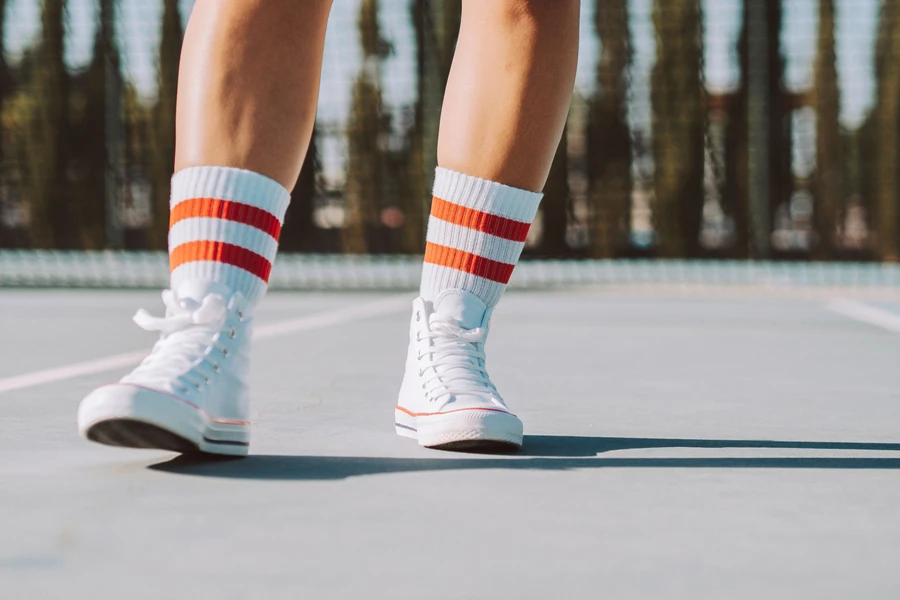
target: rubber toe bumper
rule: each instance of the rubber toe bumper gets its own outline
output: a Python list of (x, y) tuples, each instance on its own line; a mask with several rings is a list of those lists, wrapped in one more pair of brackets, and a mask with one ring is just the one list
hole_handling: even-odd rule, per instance
[(523, 426), (521, 420), (510, 412), (488, 409), (463, 409), (440, 413), (414, 414), (398, 406), (395, 410), (395, 422), (396, 432), (401, 436), (416, 439), (419, 444), (426, 447), (453, 450), (482, 451), (507, 451), (520, 448), (523, 440)]

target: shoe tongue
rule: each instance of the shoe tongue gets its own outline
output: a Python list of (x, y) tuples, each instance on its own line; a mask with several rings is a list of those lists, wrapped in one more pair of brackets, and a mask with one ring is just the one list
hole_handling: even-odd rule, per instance
[(434, 303), (434, 319), (454, 324), (464, 329), (474, 329), (481, 326), (487, 307), (483, 301), (475, 295), (467, 291), (461, 290), (447, 290), (438, 295)]
[(182, 283), (174, 290), (177, 297), (183, 307), (189, 310), (195, 310), (200, 307), (205, 297), (211, 294), (216, 294), (221, 296), (226, 300), (232, 295), (232, 291), (226, 286), (218, 282), (199, 280), (187, 280)]

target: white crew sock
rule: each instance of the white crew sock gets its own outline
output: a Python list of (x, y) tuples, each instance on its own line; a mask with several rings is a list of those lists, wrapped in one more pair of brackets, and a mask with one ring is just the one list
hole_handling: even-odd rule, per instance
[(273, 180), (251, 171), (221, 167), (195, 167), (180, 171), (172, 178), (171, 211), (169, 242), (172, 289), (189, 290), (188, 295), (201, 296), (207, 291), (225, 288), (231, 292), (240, 292), (253, 304), (265, 294), (286, 210), (290, 200), (290, 192)]
[(476, 295), (489, 307), (496, 305), (506, 286), (522, 251), (528, 231), (537, 211), (542, 194), (519, 189), (441, 168), (436, 170), (431, 213), (428, 224), (427, 241), (420, 293), (423, 298), (433, 302), (442, 291), (449, 289), (463, 289)]

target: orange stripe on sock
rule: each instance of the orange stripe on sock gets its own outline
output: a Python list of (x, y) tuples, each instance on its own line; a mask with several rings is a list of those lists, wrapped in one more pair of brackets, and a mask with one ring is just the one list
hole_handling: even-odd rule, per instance
[(217, 218), (250, 226), (266, 233), (277, 241), (280, 235), (281, 225), (277, 217), (262, 209), (242, 203), (211, 198), (194, 198), (179, 203), (172, 209), (170, 219), (170, 227), (183, 220), (191, 218)]
[(431, 215), (441, 220), (516, 242), (525, 242), (531, 224), (510, 219), (489, 213), (480, 211), (453, 203), (434, 196), (432, 204)]
[(272, 265), (266, 258), (242, 247), (222, 242), (208, 241), (203, 240), (185, 243), (178, 246), (170, 252), (170, 270), (173, 271), (181, 265), (192, 262), (205, 261), (212, 261), (230, 265), (244, 270), (267, 282), (271, 272)]
[(502, 284), (507, 284), (514, 269), (514, 265), (496, 261), (463, 251), (429, 242), (426, 245), (425, 262), (458, 270)]

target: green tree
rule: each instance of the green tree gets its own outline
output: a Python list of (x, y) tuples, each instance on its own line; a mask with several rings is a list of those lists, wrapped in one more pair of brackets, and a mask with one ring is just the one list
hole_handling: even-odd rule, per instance
[(594, 28), (603, 46), (596, 72), (596, 92), (589, 105), (588, 139), (589, 191), (593, 212), (591, 231), (591, 255), (598, 258), (612, 258), (628, 244), (632, 184), (631, 167), (632, 143), (626, 116), (628, 77), (632, 56), (628, 18), (627, 0), (596, 0), (594, 10)]
[(700, 8), (697, 0), (654, 0), (652, 16), (657, 38), (657, 60), (653, 70), (651, 95), (655, 176), (654, 226), (659, 237), (659, 253), (665, 257), (695, 257), (700, 254), (699, 235), (703, 201), (704, 151), (704, 92), (701, 80), (702, 41)]
[(118, 114), (121, 85), (118, 52), (114, 44), (114, 24), (115, 0), (100, 0), (100, 25), (96, 32), (92, 60), (84, 76), (79, 79), (78, 90), (72, 89), (70, 105), (72, 130), (73, 163), (69, 168), (78, 174), (72, 200), (76, 208), (74, 225), (78, 233), (78, 248), (100, 249), (108, 246), (108, 216), (109, 201), (118, 197), (118, 187), (114, 177), (110, 177), (109, 169), (112, 161), (122, 159), (119, 155), (111, 152), (110, 135), (115, 126), (110, 117)]
[(411, 0), (411, 15), (416, 37), (417, 90), (413, 126), (410, 137), (406, 174), (402, 193), (405, 221), (402, 248), (406, 253), (421, 253), (424, 247), (426, 218), (431, 194), (431, 185), (437, 161), (437, 139), (440, 110), (458, 35), (461, 15), (461, 0)]
[(317, 158), (316, 135), (314, 130), (308, 149), (306, 157), (297, 181), (291, 193), (291, 200), (290, 209), (286, 212), (284, 227), (281, 234), (280, 250), (286, 252), (313, 252), (316, 234), (316, 228), (313, 220), (314, 214), (314, 202), (316, 190), (316, 166)]
[(178, 78), (178, 68), (184, 32), (177, 0), (164, 0), (164, 7), (158, 63), (158, 98), (153, 111), (153, 125), (151, 129), (151, 139), (152, 147), (150, 169), (154, 200), (153, 205), (153, 214), (149, 238), (151, 246), (155, 248), (165, 248), (167, 244), (170, 181), (174, 168), (175, 144), (175, 114)]
[[(4, 52), (0, 52), (0, 107), (2, 107), (2, 103), (11, 92), (13, 88), (13, 83), (12, 74)], [(7, 0), (0, 0), (0, 32), (6, 31), (6, 22)], [(0, 155), (0, 160), (2, 160), (2, 155)]]
[[(768, 143), (761, 154), (766, 157), (769, 175), (769, 185), (766, 211), (769, 216), (766, 235), (770, 234), (773, 225), (772, 216), (781, 204), (788, 203), (793, 190), (791, 118), (793, 107), (783, 85), (785, 61), (781, 48), (783, 21), (782, 0), (765, 0), (766, 21), (765, 44), (764, 48), (767, 77), (764, 93), (768, 110)], [(749, 82), (748, 72), (750, 68), (748, 30), (750, 2), (743, 2), (743, 25), (738, 47), (741, 78), (739, 89), (728, 99), (728, 120), (726, 138), (725, 207), (735, 223), (735, 242), (730, 254), (734, 258), (748, 258), (755, 254), (754, 233), (751, 229), (749, 179), (748, 124)]]
[[(11, 73), (4, 52), (0, 51), (0, 116), (4, 113), (7, 99), (13, 91), (13, 82)], [(11, 184), (5, 164), (5, 148), (6, 144), (4, 139), (0, 136), (0, 187), (10, 186)], [(2, 220), (0, 220), (0, 247), (7, 247), (12, 241), (12, 236), (6, 232)], [(5, 31), (6, 19), (6, 0), (0, 0), (0, 32)]]
[(816, 112), (816, 169), (814, 185), (816, 203), (814, 210), (815, 222), (819, 240), (813, 254), (816, 258), (823, 259), (832, 258), (838, 249), (837, 244), (838, 227), (842, 210), (841, 201), (842, 192), (841, 135), (839, 123), (840, 109), (840, 95), (836, 65), (835, 36), (835, 13), (834, 0), (819, 0), (819, 23), (818, 52), (815, 69), (814, 105)]
[(131, 208), (134, 217), (128, 222), (122, 221), (123, 247), (127, 249), (137, 249), (144, 250), (150, 247), (148, 238), (150, 231), (147, 221), (152, 217), (153, 189), (150, 166), (154, 163), (152, 139), (154, 105), (150, 106), (143, 102), (133, 84), (129, 82), (123, 82), (122, 105), (124, 135), (122, 175), (125, 184), (123, 204)]
[(873, 189), (877, 254), (881, 260), (894, 261), (900, 260), (900, 249), (898, 245), (898, 200), (900, 196), (900, 149), (897, 142), (900, 131), (900, 2), (883, 2), (881, 11), (878, 36), (876, 43), (876, 63), (877, 101), (870, 123), (869, 129), (875, 167)]
[(748, 46), (748, 2), (743, 3), (743, 27), (738, 43), (738, 57), (741, 75), (740, 85), (729, 100), (727, 107), (727, 122), (725, 136), (725, 166), (723, 195), (724, 208), (732, 218), (735, 226), (735, 236), (734, 245), (731, 251), (731, 258), (745, 259), (750, 257), (752, 239), (749, 210), (748, 133), (748, 109), (749, 97), (748, 74), (749, 65)]
[(28, 112), (27, 136), (24, 141), (23, 190), (30, 202), (31, 234), (34, 244), (39, 247), (50, 248), (65, 244), (71, 222), (68, 208), (65, 179), (67, 127), (68, 83), (63, 58), (65, 0), (44, 0), (41, 11), (41, 38), (34, 54), (30, 81), (23, 104)]
[(345, 192), (345, 220), (341, 235), (342, 251), (349, 253), (366, 253), (372, 244), (371, 234), (379, 222), (379, 211), (387, 187), (385, 153), (388, 130), (382, 102), (380, 64), (387, 51), (387, 44), (381, 35), (378, 19), (378, 0), (362, 0), (357, 23), (363, 52), (363, 62), (353, 86), (351, 120), (349, 126), (349, 154)]
[(794, 188), (792, 161), (793, 136), (792, 131), (792, 101), (784, 87), (785, 59), (781, 49), (781, 42), (783, 26), (783, 0), (768, 0), (767, 19), (767, 31), (768, 87), (769, 104), (771, 115), (769, 122), (769, 146), (768, 150), (770, 183), (769, 188), (769, 228), (765, 235), (770, 235), (774, 227), (773, 215), (778, 207), (789, 202)]
[(571, 250), (567, 243), (567, 233), (570, 193), (569, 180), (569, 164), (567, 147), (568, 143), (567, 131), (564, 129), (561, 141), (556, 151), (546, 183), (543, 190), (544, 197), (541, 203), (542, 221), (542, 231), (538, 251), (542, 256), (559, 257), (567, 255)]

